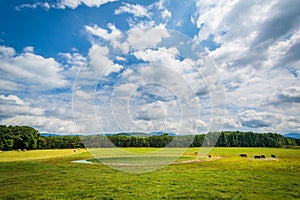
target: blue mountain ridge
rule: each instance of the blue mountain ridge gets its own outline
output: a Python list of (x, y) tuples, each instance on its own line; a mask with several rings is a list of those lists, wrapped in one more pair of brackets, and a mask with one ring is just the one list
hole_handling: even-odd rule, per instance
[[(176, 134), (175, 133), (157, 132), (144, 133), (142, 132), (129, 132), (127, 133), (114, 133), (96, 134), (91, 134), (94, 135), (113, 136), (130, 136), (143, 137), (156, 136), (160, 136), (166, 134), (168, 134), (170, 136), (176, 136)], [(54, 136), (84, 136), (84, 134), (65, 134), (47, 133), (40, 133), (40, 135), (45, 137)]]
[(282, 135), (285, 137), (291, 138), (300, 139), (300, 133), (287, 133)]
[[(148, 133), (138, 132), (118, 133), (114, 133), (96, 134), (91, 134), (93, 135), (114, 136), (112, 135), (121, 136), (130, 136), (143, 137), (156, 136), (160, 136), (166, 134), (167, 134), (170, 136), (176, 136), (176, 134), (174, 133), (159, 132), (161, 131), (157, 132), (152, 132)], [(40, 135), (45, 137), (54, 136), (84, 136), (84, 134), (65, 134), (47, 133), (40, 133)], [(300, 139), (300, 133), (287, 133), (282, 135), (285, 137), (290, 138)]]

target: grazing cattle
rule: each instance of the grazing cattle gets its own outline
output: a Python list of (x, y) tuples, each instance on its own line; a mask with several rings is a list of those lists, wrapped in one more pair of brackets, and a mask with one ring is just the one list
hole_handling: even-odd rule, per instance
[(73, 152), (77, 152), (76, 148), (75, 150), (74, 148)]
[(247, 157), (247, 154), (240, 154), (240, 157)]
[(261, 158), (265, 158), (265, 156), (263, 155), (261, 155)]
[(262, 157), (260, 156), (254, 156), (254, 159), (260, 159)]
[(198, 152), (194, 152), (195, 155), (198, 155)]
[(213, 156), (209, 155), (207, 156), (210, 158)]
[(272, 154), (271, 156), (272, 158), (276, 158), (276, 156)]

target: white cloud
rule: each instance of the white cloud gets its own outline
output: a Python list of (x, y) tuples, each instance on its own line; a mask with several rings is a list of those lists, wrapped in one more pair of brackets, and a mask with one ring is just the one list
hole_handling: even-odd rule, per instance
[(90, 48), (89, 53), (89, 57), (90, 61), (89, 64), (92, 65), (96, 76), (98, 75), (98, 76), (102, 74), (105, 76), (107, 76), (113, 72), (118, 72), (124, 67), (122, 66), (114, 63), (108, 58), (109, 54), (109, 50), (107, 47), (103, 47), (95, 44)]
[(165, 9), (167, 10), (165, 10), (162, 12), (162, 16), (164, 19), (171, 18), (172, 14), (169, 10)]
[(89, 26), (85, 26), (85, 29), (90, 33), (97, 36), (102, 38), (106, 40), (117, 39), (119, 39), (121, 35), (121, 31), (115, 27), (116, 26), (110, 23), (106, 26), (109, 28), (110, 32), (110, 34), (108, 30), (100, 28), (98, 25)]
[(97, 8), (105, 4), (112, 2), (119, 1), (117, 0), (59, 0), (55, 3), (49, 2), (37, 2), (33, 4), (22, 4), (16, 7), (15, 9), (19, 11), (27, 8), (31, 9), (35, 9), (39, 7), (41, 7), (47, 10), (51, 8), (62, 9), (70, 8), (71, 9), (76, 9), (78, 6), (83, 5), (84, 5), (88, 7), (97, 7)]
[(236, 128), (241, 128), (242, 126), (239, 121), (236, 120), (231, 118), (225, 118), (224, 121), (224, 127), (227, 128), (234, 128), (238, 129)]
[(74, 94), (77, 98), (81, 98), (85, 100), (90, 100), (92, 97), (90, 94), (84, 91), (80, 90), (74, 90), (76, 91), (72, 91), (76, 93)]
[(109, 23), (108, 26), (109, 31), (100, 27), (96, 25), (92, 26), (85, 26), (85, 29), (91, 34), (109, 41), (113, 48), (120, 49), (125, 53), (134, 49), (140, 49), (145, 48), (154, 47), (164, 39), (170, 36), (167, 29), (162, 24), (155, 26), (144, 26), (144, 24), (136, 24), (128, 31), (123, 33), (114, 25)]
[(29, 102), (25, 102), (17, 96), (13, 95), (7, 95), (9, 96), (1, 95), (0, 96), (0, 110), (2, 114), (1, 115), (2, 118), (7, 118), (19, 115), (30, 115), (39, 116), (43, 114), (44, 114), (44, 110), (40, 108), (32, 107)]
[(77, 68), (83, 67), (87, 65), (87, 58), (78, 53), (74, 52), (75, 53), (62, 53), (58, 54), (63, 58), (66, 59), (66, 62), (68, 66), (70, 71), (75, 71), (80, 69)]
[[(104, 108), (99, 108), (99, 113), (110, 113), (109, 108), (114, 110), (114, 115), (113, 119), (107, 121), (117, 121), (117, 127), (124, 131), (145, 131), (149, 132), (159, 130), (189, 134), (193, 134), (200, 130), (204, 133), (208, 128), (207, 124), (210, 122), (211, 107), (201, 107), (204, 114), (199, 121), (199, 107), (197, 98), (207, 95), (208, 91), (201, 87), (206, 86), (201, 78), (199, 72), (186, 60), (182, 60), (177, 57), (179, 50), (174, 47), (167, 48), (163, 47), (156, 49), (135, 50), (129, 53), (140, 60), (147, 62), (134, 67), (126, 69), (123, 73), (117, 85), (113, 86), (114, 90), (111, 103)], [(110, 122), (106, 122), (101, 125), (107, 130), (114, 125)], [(209, 104), (210, 98), (201, 100), (202, 104)], [(105, 115), (106, 120), (110, 118), (110, 115)], [(102, 92), (98, 99), (102, 99)], [(197, 119), (199, 123), (195, 123), (196, 118)], [(195, 98), (196, 92), (198, 96)]]
[(296, 86), (292, 87), (276, 89), (278, 90), (271, 96), (267, 99), (266, 98), (267, 104), (274, 106), (284, 106), (289, 105), (293, 107), (293, 108), (297, 108), (300, 107), (300, 88)]
[(238, 118), (241, 124), (246, 127), (253, 128), (275, 127), (274, 128), (276, 127), (274, 126), (282, 121), (282, 117), (280, 115), (267, 112), (258, 112), (254, 110), (246, 110), (239, 113)]
[(149, 28), (143, 27), (135, 27), (129, 30), (128, 32), (128, 36), (126, 42), (124, 42), (122, 48), (124, 53), (133, 49), (140, 49), (152, 47), (156, 47), (158, 43), (159, 43), (165, 38), (169, 37), (169, 34), (166, 28), (162, 25), (160, 25), (153, 27)]
[(16, 54), (13, 48), (1, 46), (0, 48), (0, 52), (1, 70), (0, 68), (1, 79), (7, 82), (12, 81), (18, 83), (24, 83), (23, 87), (38, 88), (39, 90), (65, 87), (68, 83), (61, 74), (63, 69), (59, 63), (52, 58), (45, 58), (39, 55), (27, 51), (19, 55)]
[(37, 2), (33, 4), (22, 4), (18, 6), (17, 6), (14, 8), (18, 11), (20, 11), (24, 9), (35, 9), (39, 7), (41, 7), (47, 10), (51, 8), (51, 5), (47, 2)]
[(19, 105), (23, 105), (26, 103), (18, 97), (14, 95), (7, 95), (9, 96), (0, 95), (0, 100), (5, 101), (10, 101), (15, 102), (15, 104)]
[[(122, 32), (124, 26), (117, 27), (113, 17), (105, 27), (90, 23), (84, 27), (92, 44), (86, 57), (76, 52), (59, 54), (65, 61), (64, 66), (52, 58), (46, 58), (35, 53), (33, 47), (25, 47), (22, 54), (17, 54), (14, 48), (0, 46), (0, 85), (5, 94), (11, 94), (6, 91), (20, 91), (32, 89), (46, 90), (66, 87), (68, 83), (65, 78), (72, 79), (78, 74), (77, 81), (74, 85), (74, 96), (77, 112), (79, 130), (87, 130), (92, 133), (100, 126), (107, 131), (115, 131), (119, 130), (110, 112), (111, 92), (115, 92), (115, 111), (122, 128), (129, 131), (144, 130), (153, 130), (158, 127), (170, 130), (178, 130), (177, 112), (169, 110), (178, 106), (166, 90), (152, 86), (153, 92), (140, 86), (150, 81), (173, 90), (178, 97), (182, 97), (184, 119), (182, 123), (189, 134), (197, 123), (203, 127), (209, 127), (209, 117), (216, 115), (215, 121), (220, 124), (224, 121), (224, 128), (234, 129), (266, 131), (272, 130), (281, 132), (299, 130), (299, 85), (300, 59), (299, 2), (292, 0), (278, 1), (206, 0), (196, 1), (196, 13), (191, 13), (189, 9), (195, 7), (193, 1), (185, 7), (185, 3), (179, 4), (177, 10), (167, 1), (161, 0), (148, 6), (124, 3), (119, 7), (111, 10), (115, 15), (130, 14), (121, 22), (128, 23), (130, 30)], [(26, 101), (14, 94), (8, 96), (2, 95), (0, 99), (18, 113), (24, 113), (30, 117), (13, 117), (24, 122), (40, 112), (51, 113), (50, 119), (67, 123), (71, 130), (69, 106), (56, 99), (52, 103), (44, 100), (39, 104), (27, 96)], [(221, 47), (204, 53), (214, 61), (207, 64), (204, 58), (199, 65), (196, 57), (189, 58), (189, 44), (185, 50), (168, 46), (163, 47), (165, 39), (174, 44), (180, 46), (167, 28), (178, 28), (185, 33), (195, 31), (196, 27), (186, 28), (191, 21), (200, 30), (192, 42), (197, 43), (211, 38)], [(54, 3), (47, 2), (19, 5), (16, 10), (42, 8), (47, 9), (75, 9), (79, 6), (97, 7), (116, 0), (59, 0)], [(212, 113), (211, 101), (224, 101), (222, 94), (213, 99), (210, 94), (220, 89), (220, 78), (216, 74), (212, 63), (216, 63), (221, 77), (226, 88), (227, 118), (218, 118), (220, 113)], [(132, 61), (125, 56), (129, 53), (143, 63), (141, 65), (127, 67), (115, 63), (128, 63)], [(132, 101), (134, 97), (139, 97), (143, 110), (129, 106), (132, 113), (128, 113), (127, 101)], [(196, 101), (200, 104), (201, 121), (196, 123), (192, 120), (196, 113)], [(99, 109), (98, 116), (101, 120), (94, 119), (94, 106)], [(94, 98), (95, 94), (100, 99), (95, 106)], [(120, 73), (112, 80), (109, 74)], [(104, 86), (98, 84), (100, 74)], [(41, 122), (35, 124), (42, 126), (44, 119), (38, 118)], [(153, 121), (143, 120), (152, 115)], [(156, 102), (146, 95), (155, 96)], [(123, 78), (119, 82), (115, 83), (119, 76)], [(101, 37), (102, 46), (97, 44)], [(190, 66), (198, 67), (197, 71)], [(176, 56), (184, 56), (179, 60)], [(168, 118), (173, 115), (173, 121)]]
[(176, 23), (177, 28), (178, 27), (181, 27), (183, 24), (183, 20), (178, 20)]
[[(200, 29), (197, 39), (199, 41), (206, 40), (210, 35), (214, 35), (214, 42), (220, 44), (220, 47), (212, 51), (208, 51), (208, 55), (213, 59), (222, 75), (223, 82), (226, 88), (226, 101), (228, 105), (228, 118), (235, 119), (237, 115), (237, 110), (245, 110), (239, 114), (239, 122), (243, 130), (250, 129), (260, 131), (275, 131), (283, 132), (288, 130), (292, 130), (287, 120), (288, 116), (296, 116), (300, 117), (295, 111), (299, 106), (298, 95), (299, 75), (299, 48), (300, 44), (299, 29), (299, 9), (299, 2), (295, 1), (274, 1), (270, 2), (262, 1), (241, 1), (237, 0), (229, 1), (198, 1), (197, 5), (198, 11), (192, 16), (192, 20)], [(235, 124), (233, 119), (232, 123), (237, 129), (239, 124)], [(225, 128), (227, 123), (225, 119)]]
[(28, 47), (25, 47), (23, 51), (25, 52), (32, 53), (34, 52), (34, 47), (30, 46), (26, 46)]
[(289, 116), (285, 123), (286, 125), (283, 130), (285, 130), (285, 132), (291, 132), (296, 131), (294, 132), (299, 131), (300, 131), (300, 121), (298, 117), (293, 116)]
[(121, 96), (130, 97), (133, 92), (134, 94), (134, 92), (137, 88), (137, 84), (131, 83), (123, 83), (125, 84), (120, 84), (114, 87), (114, 95)]
[(123, 14), (124, 13), (128, 13), (134, 15), (136, 17), (145, 17), (150, 18), (151, 16), (150, 12), (149, 14), (147, 8), (144, 7), (144, 6), (137, 4), (133, 5), (133, 4), (124, 3), (123, 6), (122, 6), (116, 10), (115, 11), (115, 15)]
[(32, 116), (20, 115), (14, 117), (5, 119), (0, 122), (3, 124), (10, 125), (27, 126), (31, 126), (39, 130), (39, 132), (61, 133), (68, 134), (73, 134), (73, 133), (77, 134), (77, 130), (75, 125), (73, 121), (71, 120), (65, 120), (53, 117), (39, 116)]
[(2, 46), (1, 44), (0, 49), (0, 56), (6, 58), (13, 57), (16, 53), (14, 49), (10, 47)]
[(16, 91), (22, 87), (23, 86), (19, 84), (14, 82), (15, 81), (5, 80), (1, 80), (0, 78), (0, 82), (1, 88), (2, 90), (15, 91)]

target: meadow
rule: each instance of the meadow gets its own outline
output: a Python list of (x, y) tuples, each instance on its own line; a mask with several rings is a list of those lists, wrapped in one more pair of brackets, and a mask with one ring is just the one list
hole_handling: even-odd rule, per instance
[[(82, 149), (75, 152), (71, 149), (61, 150), (35, 150), (23, 152), (14, 151), (0, 152), (0, 199), (300, 199), (300, 149), (278, 148), (215, 148), (209, 153), (213, 157), (221, 157), (221, 159), (204, 162), (173, 164), (151, 172), (136, 174), (116, 170), (102, 164), (93, 164), (73, 163), (74, 160), (93, 159), (89, 151)], [(194, 152), (199, 151), (199, 148), (189, 148), (179, 160), (191, 160), (195, 158)], [(137, 153), (155, 151), (155, 148), (126, 148), (125, 151)], [(259, 160), (253, 159), (253, 155), (266, 155), (267, 159)], [(238, 157), (243, 153), (247, 154), (248, 158)], [(276, 159), (269, 159), (271, 154), (276, 155)]]

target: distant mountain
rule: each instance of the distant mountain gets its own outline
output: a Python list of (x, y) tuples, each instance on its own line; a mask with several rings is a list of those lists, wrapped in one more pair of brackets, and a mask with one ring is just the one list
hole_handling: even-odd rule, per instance
[(139, 132), (132, 132), (128, 133), (118, 133), (113, 135), (116, 136), (128, 136), (143, 137), (148, 137), (149, 135), (150, 134)]
[[(157, 132), (146, 133), (140, 132), (129, 132), (127, 133), (109, 133), (101, 134), (100, 135), (105, 136), (129, 136), (142, 137), (159, 136), (166, 134), (168, 134), (170, 136), (176, 136), (176, 134), (175, 133)], [(40, 135), (45, 137), (54, 136), (84, 136), (84, 134), (80, 135), (80, 134), (75, 135), (73, 134), (65, 134), (47, 133), (40, 133)], [(94, 135), (98, 135), (100, 134), (94, 134)]]
[(105, 136), (128, 136), (143, 137), (158, 136), (165, 135), (163, 134), (168, 134), (170, 136), (175, 136), (177, 135), (173, 133), (159, 132), (153, 132), (149, 133), (137, 132), (127, 132), (129, 133), (125, 133), (109, 134), (105, 134)]
[(60, 136), (60, 135), (53, 133), (40, 133), (40, 135), (45, 137), (52, 136)]
[(174, 133), (158, 132), (151, 132), (150, 135), (154, 135), (159, 136), (166, 134), (168, 134), (170, 136), (176, 136), (176, 134)]
[(287, 133), (282, 135), (285, 137), (291, 138), (300, 139), (300, 133)]
[(82, 136), (78, 134), (63, 134), (49, 133), (40, 133), (41, 136), (47, 137), (54, 136), (52, 137), (57, 136)]

